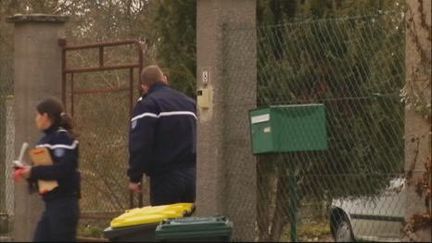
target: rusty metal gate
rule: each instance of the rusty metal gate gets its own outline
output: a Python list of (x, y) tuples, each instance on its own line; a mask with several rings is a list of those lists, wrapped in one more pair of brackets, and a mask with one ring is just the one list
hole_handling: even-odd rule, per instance
[[(81, 220), (103, 220), (100, 227), (109, 219), (135, 204), (142, 206), (144, 192), (136, 197), (128, 191), (126, 174), (127, 164), (127, 156), (128, 126), (136, 95), (134, 91), (137, 86), (134, 77), (140, 80), (140, 73), (143, 67), (144, 53), (144, 43), (136, 40), (131, 40), (78, 45), (68, 45), (64, 38), (58, 41), (62, 49), (62, 100), (68, 113), (72, 115), (80, 144), (80, 168), (82, 176)], [(124, 59), (132, 58), (136, 59), (125, 63)], [(135, 46), (136, 50), (132, 50), (131, 46)]]

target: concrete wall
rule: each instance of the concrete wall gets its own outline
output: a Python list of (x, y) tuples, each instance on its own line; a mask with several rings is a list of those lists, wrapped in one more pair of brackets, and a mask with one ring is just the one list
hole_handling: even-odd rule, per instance
[[(198, 89), (205, 88), (212, 90), (210, 107), (205, 109), (199, 107), (198, 144), (198, 174), (197, 213), (201, 215), (213, 215), (220, 214), (228, 216), (234, 223), (234, 240), (251, 241), (255, 239), (256, 199), (256, 164), (254, 156), (251, 154), (248, 121), (248, 110), (255, 107), (256, 103), (256, 33), (255, 28), (256, 4), (255, 0), (197, 0), (197, 67)], [(232, 40), (246, 38), (240, 45)], [(203, 81), (203, 72), (207, 73), (207, 85)]]
[[(408, 8), (407, 16), (406, 47), (406, 88), (408, 91), (408, 96), (412, 98), (417, 95), (422, 97), (424, 103), (419, 106), (424, 108), (429, 101), (428, 111), (430, 115), (431, 89), (431, 38), (431, 1), (427, 0), (407, 0)], [(405, 112), (405, 171), (412, 171), (412, 178), (409, 179), (409, 183), (407, 197), (408, 202), (405, 214), (406, 221), (408, 221), (412, 215), (426, 212), (426, 208), (423, 199), (416, 194), (415, 189), (416, 182), (422, 177), (425, 170), (424, 164), (431, 161), (431, 118), (425, 118), (422, 110), (415, 107), (414, 100), (408, 100)], [(431, 242), (432, 233), (432, 229), (430, 225), (428, 227), (415, 233), (404, 240), (411, 240), (427, 242)]]
[[(65, 17), (36, 14), (30, 15), (18, 15), (8, 18), (8, 21), (14, 23), (15, 27), (14, 32), (14, 86), (15, 134), (15, 157), (18, 153), (23, 142), (29, 142), (31, 146), (35, 144), (41, 135), (35, 127), (34, 121), (35, 117), (35, 106), (44, 98), (51, 96), (61, 98), (61, 49), (58, 44), (58, 38), (64, 38), (64, 29)], [(43, 208), (41, 200), (37, 194), (28, 195), (27, 183), (20, 183), (15, 185), (15, 207), (14, 234), (13, 236), (15, 241), (30, 241), (41, 212)], [(28, 161), (28, 157), (24, 158)]]

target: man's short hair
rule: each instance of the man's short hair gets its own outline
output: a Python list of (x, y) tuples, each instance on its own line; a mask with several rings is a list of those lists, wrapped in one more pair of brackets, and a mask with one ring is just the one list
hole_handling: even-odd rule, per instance
[(142, 70), (141, 75), (141, 84), (145, 85), (149, 87), (150, 87), (156, 83), (160, 83), (163, 82), (164, 75), (162, 71), (158, 65), (149, 65)]

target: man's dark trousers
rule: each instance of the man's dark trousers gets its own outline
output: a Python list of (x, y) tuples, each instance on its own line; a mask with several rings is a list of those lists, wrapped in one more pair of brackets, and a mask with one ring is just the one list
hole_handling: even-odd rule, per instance
[(178, 169), (163, 173), (159, 175), (154, 175), (150, 177), (150, 202), (152, 206), (163, 205), (184, 202), (195, 202), (196, 188), (195, 184), (196, 176), (196, 168), (187, 168), (185, 169)]

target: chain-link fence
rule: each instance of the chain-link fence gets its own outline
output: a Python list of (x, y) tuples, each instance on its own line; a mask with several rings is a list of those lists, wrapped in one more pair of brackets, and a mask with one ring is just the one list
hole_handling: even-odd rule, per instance
[[(13, 121), (13, 90), (12, 69), (13, 61), (9, 58), (11, 54), (11, 49), (12, 42), (10, 38), (0, 38), (0, 120), (0, 239), (1, 239), (10, 235), (11, 225), (10, 219), (13, 213), (13, 183), (9, 173), (11, 164), (7, 163), (8, 159), (13, 159), (14, 151), (13, 142), (14, 138)], [(7, 36), (11, 36), (12, 31), (12, 27), (8, 28), (3, 28), (2, 37)]]
[[(325, 108), (325, 118), (327, 149), (314, 151), (306, 149), (317, 141), (304, 141), (304, 137), (319, 139), (319, 134), (303, 134), (311, 125), (306, 119), (310, 114), (304, 113), (286, 114), (283, 121), (296, 121), (297, 126), (294, 132), (289, 122), (280, 124), (279, 131), (269, 123), (262, 132), (277, 137), (281, 132), (298, 135), (279, 138), (279, 143), (291, 143), (294, 148), (292, 152), (257, 154), (257, 231), (259, 240), (284, 241), (295, 239), (303, 241), (332, 241), (332, 232), (341, 240), (349, 240), (353, 235), (370, 239), (374, 237), (399, 238), (402, 233), (404, 199), (399, 191), (402, 182), (404, 158), (404, 109), (399, 94), (404, 82), (405, 41), (404, 28), (404, 17), (402, 13), (391, 13), (386, 15), (297, 21), (293, 23), (275, 26), (257, 27), (257, 107), (300, 104), (323, 104)], [(226, 56), (236, 48), (241, 48), (251, 41), (247, 35), (241, 35), (243, 28), (226, 28), (225, 51)], [(236, 126), (229, 130), (250, 129), (246, 110), (237, 114), (245, 117), (240, 123), (226, 125)], [(246, 78), (249, 74), (238, 68), (233, 76), (226, 77), (226, 82), (235, 82)], [(232, 209), (248, 207), (243, 200), (230, 200), (227, 207)], [(237, 160), (241, 160), (241, 153), (233, 153), (226, 166), (235, 166)], [(240, 59), (226, 59), (225, 68), (235, 66)], [(242, 87), (229, 92), (246, 93), (249, 87)], [(234, 102), (226, 102), (227, 109), (240, 105)], [(242, 171), (242, 168), (230, 168), (229, 171)], [(304, 144), (303, 149), (295, 145)], [(235, 215), (229, 215), (236, 222)], [(226, 146), (238, 146), (234, 143)]]
[[(14, 124), (13, 101), (13, 97), (8, 95), (0, 96), (0, 111), (2, 115), (0, 117), (0, 139), (1, 137), (0, 146), (0, 185), (0, 235), (0, 239), (10, 236), (12, 225), (12, 220), (14, 212), (14, 185), (11, 174), (12, 168), (12, 163), (7, 163), (8, 161), (12, 161), (14, 158), (14, 146), (13, 148), (15, 134), (14, 133)], [(5, 90), (2, 90), (4, 94), (9, 93)]]

